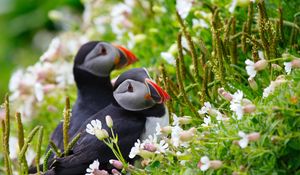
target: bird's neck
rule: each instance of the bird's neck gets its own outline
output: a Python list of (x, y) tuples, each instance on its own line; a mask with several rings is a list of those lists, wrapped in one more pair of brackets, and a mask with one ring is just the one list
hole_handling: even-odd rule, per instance
[(76, 69), (74, 69), (74, 76), (75, 80), (78, 90), (78, 98), (81, 98), (82, 100), (91, 102), (96, 101), (100, 101), (101, 99), (105, 99), (106, 96), (112, 96), (112, 85), (109, 76), (105, 77), (100, 77), (84, 71)]

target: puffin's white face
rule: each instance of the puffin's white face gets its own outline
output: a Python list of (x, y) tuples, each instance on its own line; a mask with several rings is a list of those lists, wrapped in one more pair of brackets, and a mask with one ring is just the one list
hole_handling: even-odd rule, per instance
[(110, 73), (114, 67), (119, 65), (120, 64), (125, 65), (127, 62), (126, 58), (121, 57), (118, 49), (112, 45), (104, 42), (99, 42), (87, 55), (84, 60), (84, 62), (80, 65), (78, 67), (83, 70), (87, 71), (97, 76), (104, 77), (109, 76)]
[(153, 99), (152, 99), (150, 90), (147, 84), (143, 82), (127, 79), (119, 85), (115, 91), (114, 91), (113, 95), (115, 99), (121, 107), (127, 110), (134, 111), (138, 111), (146, 109), (153, 107), (156, 103)]

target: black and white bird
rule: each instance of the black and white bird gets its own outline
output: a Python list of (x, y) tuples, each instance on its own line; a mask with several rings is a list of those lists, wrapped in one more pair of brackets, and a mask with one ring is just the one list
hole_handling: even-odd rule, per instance
[[(113, 99), (113, 89), (110, 78), (110, 74), (112, 70), (121, 68), (133, 63), (137, 60), (136, 56), (131, 52), (125, 48), (121, 46), (115, 46), (106, 42), (94, 41), (85, 44), (81, 47), (75, 57), (73, 71), (74, 77), (78, 91), (77, 92), (77, 99), (72, 109), (72, 115), (70, 123), (69, 135), (71, 139), (77, 131), (85, 120), (89, 117), (105, 107), (110, 104)], [(62, 121), (57, 127), (52, 134), (51, 139), (57, 146), (59, 149), (63, 150), (63, 140)]]
[(96, 158), (100, 163), (99, 169), (110, 170), (109, 161), (111, 159), (115, 159), (113, 152), (101, 141), (86, 131), (87, 124), (96, 119), (101, 121), (103, 129), (109, 130), (105, 123), (105, 118), (108, 114), (112, 117), (114, 125), (113, 126), (114, 131), (118, 136), (119, 140), (118, 144), (124, 157), (129, 162), (133, 161), (128, 156), (132, 147), (137, 140), (147, 137), (147, 135), (155, 133), (155, 128), (157, 121), (163, 126), (168, 124), (169, 120), (164, 102), (169, 99), (169, 95), (163, 90), (153, 81), (150, 78), (147, 71), (142, 68), (135, 68), (124, 73), (119, 76), (114, 85), (114, 90), (113, 95), (114, 99), (111, 104), (106, 107), (92, 116), (83, 124), (78, 132), (82, 134), (80, 138), (73, 148), (71, 155), (61, 158), (56, 158), (51, 167), (52, 171), (48, 174), (65, 175), (80, 175), (85, 173), (86, 169)]
[[(71, 138), (75, 136), (75, 134), (83, 123), (92, 115), (109, 105), (113, 100), (113, 87), (111, 83), (110, 74), (112, 70), (122, 68), (133, 63), (137, 60), (136, 56), (129, 50), (121, 46), (115, 46), (106, 42), (96, 41), (85, 43), (79, 50), (74, 61), (73, 73), (76, 84), (78, 90), (77, 95), (77, 99), (72, 109), (72, 115), (70, 123), (69, 136)], [(51, 135), (51, 140), (59, 149), (63, 151), (63, 124), (61, 121)], [(37, 168), (31, 167), (28, 173), (35, 173)], [(52, 154), (49, 159), (50, 161), (54, 158), (54, 154)], [(47, 149), (51, 149), (49, 145)]]

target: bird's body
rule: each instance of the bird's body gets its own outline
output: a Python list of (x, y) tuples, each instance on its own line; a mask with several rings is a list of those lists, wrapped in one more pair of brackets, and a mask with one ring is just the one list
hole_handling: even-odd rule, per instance
[(72, 155), (65, 157), (57, 159), (53, 166), (55, 167), (55, 174), (58, 175), (79, 175), (84, 174), (86, 169), (93, 161), (97, 159), (100, 163), (99, 169), (111, 170), (111, 168), (108, 162), (111, 159), (116, 159), (112, 151), (102, 141), (98, 140), (95, 136), (88, 134), (85, 130), (87, 124), (96, 119), (101, 120), (103, 129), (109, 130), (105, 123), (105, 116), (109, 115), (112, 117), (114, 124), (113, 128), (115, 133), (118, 135), (119, 140), (118, 144), (124, 157), (128, 163), (132, 161), (128, 156), (130, 151), (136, 140), (142, 136), (140, 131), (144, 131), (145, 129), (146, 116), (163, 116), (165, 113), (165, 109), (162, 104), (154, 106), (153, 108), (147, 110), (134, 112), (125, 110), (116, 103), (112, 103), (101, 111), (97, 113), (91, 117), (84, 123), (80, 129), (81, 134), (82, 132), (81, 138), (74, 147), (72, 151)]
[[(75, 136), (82, 124), (91, 116), (104, 108), (112, 102), (113, 98), (113, 87), (111, 83), (110, 76), (111, 71), (122, 68), (136, 61), (136, 57), (129, 51), (125, 48), (120, 46), (115, 46), (105, 42), (93, 41), (85, 44), (81, 47), (76, 55), (74, 60), (73, 73), (77, 88), (77, 98), (72, 110), (72, 115), (70, 123), (70, 128), (68, 134), (71, 139)], [(63, 123), (60, 122), (51, 135), (51, 140), (60, 150), (64, 151), (63, 138)], [(36, 173), (36, 168), (30, 168), (29, 173)], [(55, 155), (53, 154), (49, 157), (49, 162), (51, 162)], [(46, 149), (49, 150), (50, 146)]]
[(129, 162), (133, 161), (129, 157), (129, 153), (135, 142), (139, 139), (153, 133), (157, 122), (163, 125), (168, 123), (167, 111), (163, 103), (170, 97), (149, 78), (148, 72), (144, 69), (132, 69), (119, 76), (114, 85), (113, 99), (110, 105), (109, 105), (86, 120), (81, 126), (79, 130), (81, 134), (80, 138), (73, 148), (71, 155), (61, 158), (57, 158), (50, 167), (53, 168), (51, 172), (57, 175), (69, 175), (84, 174), (87, 167), (96, 159), (99, 161), (100, 165), (99, 169), (102, 169), (110, 171), (109, 162), (110, 159), (116, 159), (112, 151), (103, 142), (98, 140), (94, 135), (89, 134), (86, 130), (88, 124), (93, 120), (98, 120), (102, 122), (102, 128), (108, 131), (110, 131), (108, 127), (105, 123), (105, 117), (108, 115), (112, 117), (114, 125), (113, 126), (114, 132), (119, 136), (118, 144), (124, 157)]

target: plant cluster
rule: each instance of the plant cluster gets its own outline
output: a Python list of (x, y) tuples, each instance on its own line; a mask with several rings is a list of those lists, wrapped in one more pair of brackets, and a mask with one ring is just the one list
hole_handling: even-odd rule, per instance
[[(300, 72), (299, 43), (300, 21), (299, 10), (295, 8), (300, 3), (292, 1), (243, 1), (239, 0), (227, 1), (210, 0), (200, 1), (193, 0), (157, 1), (126, 0), (123, 2), (98, 0), (94, 1), (84, 0), (85, 8), (80, 26), (75, 22), (74, 31), (63, 32), (52, 41), (48, 49), (37, 64), (12, 77), (32, 76), (34, 82), (29, 83), (23, 78), (12, 78), (11, 88), (12, 94), (17, 94), (13, 102), (14, 106), (30, 111), (24, 127), (30, 128), (38, 122), (45, 122), (45, 116), (59, 119), (57, 113), (62, 109), (64, 96), (69, 95), (72, 101), (75, 97), (70, 68), (61, 72), (56, 70), (65, 64), (69, 64), (81, 43), (94, 39), (108, 40), (128, 46), (140, 58), (139, 65), (147, 67), (158, 83), (162, 84), (172, 99), (166, 104), (169, 112), (171, 121), (169, 126), (156, 126), (156, 133), (145, 140), (137, 140), (130, 153), (131, 158), (139, 157), (140, 161), (133, 165), (127, 164), (118, 148), (118, 138), (113, 131), (113, 121), (108, 116), (106, 122), (111, 131), (102, 130), (102, 123), (96, 120), (87, 125), (86, 131), (101, 140), (109, 146), (118, 160), (109, 161), (115, 168), (113, 174), (128, 172), (135, 174), (300, 174), (300, 121), (299, 100)], [(38, 133), (38, 141), (32, 143), (36, 148), (35, 165), (40, 163), (41, 151), (46, 143), (42, 143), (43, 128), (37, 125), (25, 140), (20, 114), (16, 115), (19, 151), (17, 164), (10, 157), (9, 148), (10, 122), (8, 99), (5, 104), (5, 119), (2, 123), (3, 158), (7, 174), (11, 174), (18, 167), (19, 172), (25, 174), (28, 167), (25, 154), (34, 136)], [(76, 140), (69, 141), (67, 134), (69, 117), (65, 109), (64, 142), (65, 150), (70, 150)], [(87, 169), (88, 174), (107, 174), (107, 172), (98, 169), (99, 163), (96, 159)], [(53, 11), (49, 14), (55, 20), (66, 22), (66, 17), (58, 11)], [(67, 155), (69, 151), (62, 153), (52, 144), (52, 150), (59, 156)], [(44, 140), (51, 131), (50, 127), (44, 133)], [(30, 109), (25, 106), (30, 100)], [(43, 161), (47, 161), (48, 152)], [(27, 115), (23, 110), (22, 117)]]

